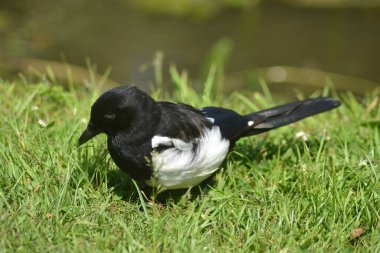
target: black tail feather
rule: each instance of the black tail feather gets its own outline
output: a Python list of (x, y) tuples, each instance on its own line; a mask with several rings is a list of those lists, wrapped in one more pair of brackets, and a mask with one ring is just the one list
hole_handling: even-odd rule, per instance
[(246, 132), (240, 137), (254, 135), (287, 125), (300, 120), (314, 115), (320, 113), (331, 110), (335, 108), (340, 106), (340, 101), (329, 98), (323, 98), (313, 98), (278, 106), (258, 112), (245, 115), (246, 118), (254, 122), (253, 128), (247, 132)]

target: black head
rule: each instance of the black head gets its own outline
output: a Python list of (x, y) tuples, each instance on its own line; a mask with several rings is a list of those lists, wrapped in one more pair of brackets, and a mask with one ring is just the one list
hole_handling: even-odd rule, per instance
[(155, 103), (151, 97), (137, 88), (132, 86), (123, 86), (121, 87), (117, 87), (109, 90), (104, 93), (96, 100), (91, 109), (91, 117), (88, 125), (86, 129), (79, 138), (79, 145), (83, 144), (95, 136), (101, 133), (106, 133), (107, 135), (111, 135), (121, 131), (127, 131), (136, 121), (141, 111), (148, 110), (151, 105)]

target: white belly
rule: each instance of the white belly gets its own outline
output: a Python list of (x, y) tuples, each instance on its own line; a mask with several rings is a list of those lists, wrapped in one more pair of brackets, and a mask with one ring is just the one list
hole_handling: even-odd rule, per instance
[[(229, 147), (229, 141), (223, 138), (218, 127), (215, 126), (211, 129), (207, 129), (200, 138), (193, 143), (184, 143), (183, 141), (176, 139), (169, 139), (168, 137), (156, 136), (152, 139), (152, 147), (170, 142), (174, 147), (166, 150), (161, 153), (152, 153), (152, 165), (154, 173), (152, 179), (144, 181), (147, 185), (156, 187), (159, 186), (165, 189), (173, 189), (186, 188), (197, 185), (207, 178), (218, 169), (220, 165), (226, 157)], [(192, 149), (193, 145), (197, 145), (195, 149)]]

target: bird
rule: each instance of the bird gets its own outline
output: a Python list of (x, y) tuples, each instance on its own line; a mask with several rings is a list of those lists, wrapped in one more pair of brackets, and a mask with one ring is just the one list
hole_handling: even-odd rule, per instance
[(340, 101), (327, 97), (311, 98), (278, 106), (260, 111), (242, 115), (230, 109), (219, 107), (204, 107), (199, 109), (184, 103), (176, 103), (164, 101), (156, 101), (146, 93), (134, 86), (125, 85), (109, 89), (101, 95), (92, 105), (90, 119), (87, 127), (79, 138), (79, 146), (101, 133), (106, 134), (109, 154), (116, 165), (133, 179), (141, 182), (150, 187), (160, 187), (160, 189), (176, 189), (189, 188), (198, 185), (216, 172), (234, 146), (237, 140), (281, 127), (319, 113), (331, 110), (340, 106)]

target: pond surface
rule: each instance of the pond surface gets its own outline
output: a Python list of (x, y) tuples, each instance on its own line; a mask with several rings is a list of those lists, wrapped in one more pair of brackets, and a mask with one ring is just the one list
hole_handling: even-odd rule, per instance
[(157, 49), (165, 53), (165, 63), (175, 62), (179, 69), (187, 69), (193, 78), (199, 77), (206, 58), (214, 44), (222, 38), (229, 38), (233, 45), (233, 49), (226, 67), (227, 74), (234, 75), (248, 69), (263, 69), (273, 66), (291, 66), (303, 69), (315, 69), (359, 78), (347, 85), (346, 89), (360, 89), (360, 80), (380, 83), (380, 9), (327, 9), (305, 8), (283, 5), (271, 1), (248, 9), (226, 9), (213, 16), (203, 20), (175, 16), (147, 14), (143, 11), (131, 8), (119, 1), (114, 0), (104, 1), (48, 1), (44, 0), (19, 2), (8, 0), (3, 0), (0, 4), (0, 75), (10, 71), (6, 59), (18, 57), (64, 62), (86, 67), (86, 58), (97, 64), (100, 71), (104, 71), (108, 67), (112, 67), (110, 78), (119, 83), (133, 83), (145, 87), (153, 78), (153, 70), (141, 71), (141, 66), (150, 62)]

